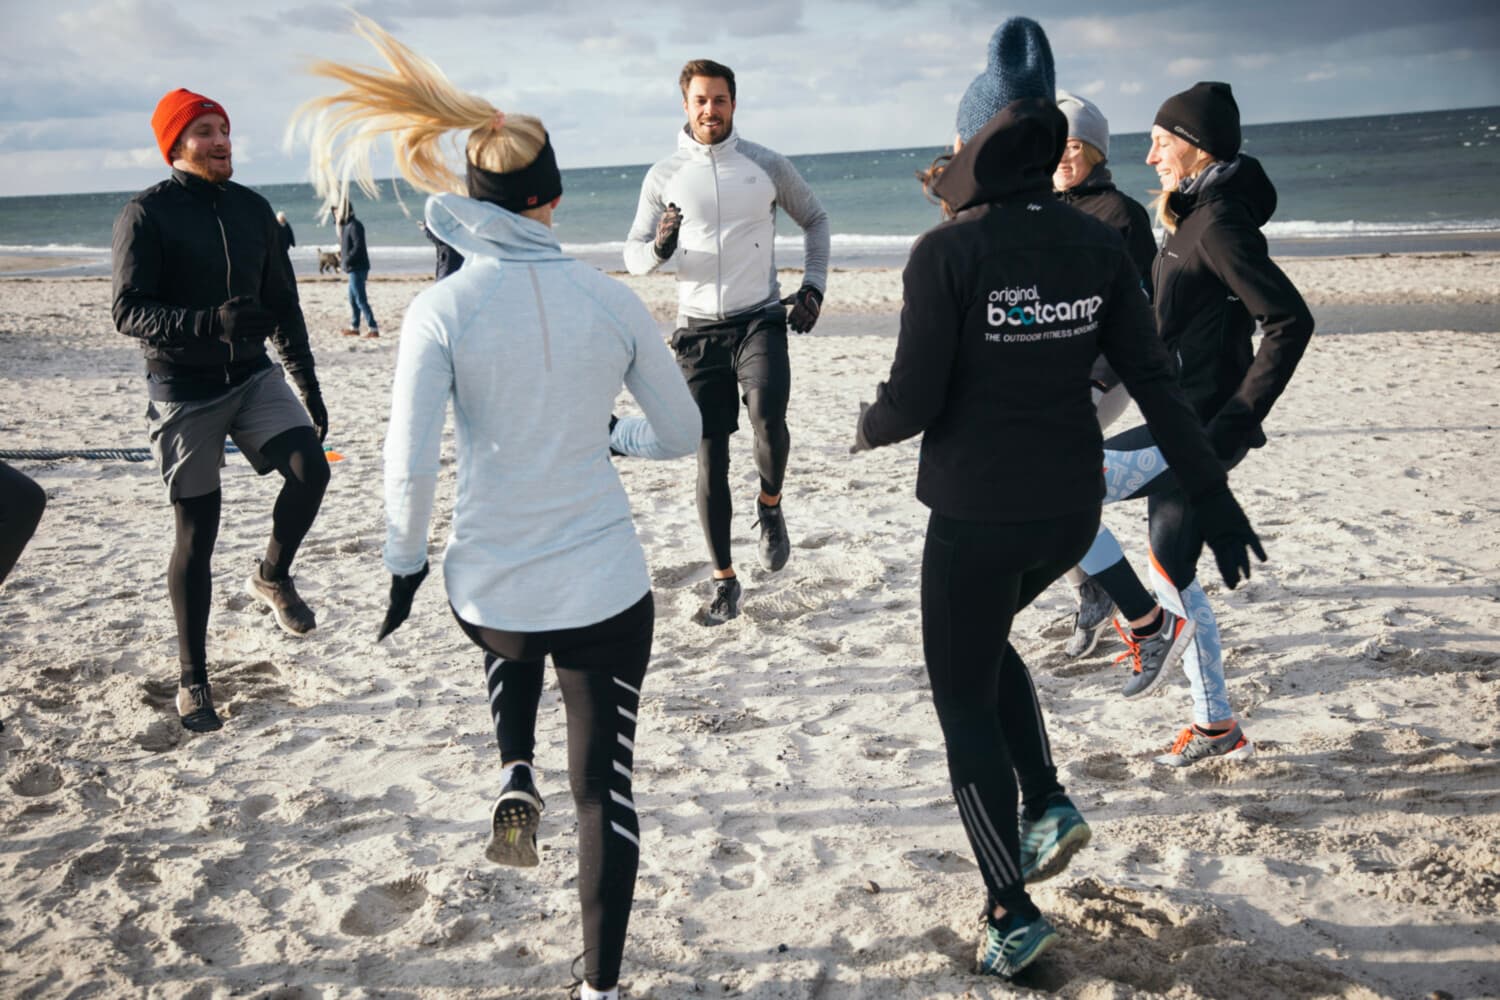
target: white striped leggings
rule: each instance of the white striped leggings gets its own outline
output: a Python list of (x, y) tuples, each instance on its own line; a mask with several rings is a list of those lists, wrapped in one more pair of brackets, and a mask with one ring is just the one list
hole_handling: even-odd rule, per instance
[(1076, 563), (1091, 543), (1101, 514), (1097, 506), (1089, 511), (1046, 520), (1014, 523), (962, 521), (931, 513), (922, 564), (922, 619), (924, 654), (960, 815), (988, 891), (988, 906), (1029, 915), (1034, 910), (1019, 873), (1018, 788), (1025, 803), (1038, 806), (1061, 791), (1040, 706), (1027, 668), (1008, 639), (1014, 615)]
[(585, 950), (585, 979), (594, 988), (607, 989), (617, 984), (631, 908), (639, 859), (639, 829), (632, 793), (633, 752), (640, 693), (650, 654), (654, 627), (654, 602), (649, 591), (630, 608), (604, 621), (576, 628), (527, 633), (507, 632), (458, 621), (470, 638), (489, 653), (485, 659), (490, 706), (503, 761), (532, 760), (545, 657), (552, 656), (567, 715), (569, 774), (578, 823), (578, 878)]

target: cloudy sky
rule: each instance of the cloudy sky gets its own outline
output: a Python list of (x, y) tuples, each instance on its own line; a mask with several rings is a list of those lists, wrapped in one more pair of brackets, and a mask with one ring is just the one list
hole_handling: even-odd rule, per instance
[[(1117, 133), (1146, 130), (1160, 100), (1204, 78), (1231, 81), (1247, 124), (1500, 104), (1500, 4), (1493, 0), (1058, 0), (1028, 8), (960, 0), (753, 0), (716, 6), (688, 0), (355, 0), (353, 5), (439, 64), (458, 85), (488, 98), (499, 107), (542, 116), (565, 167), (650, 163), (670, 150), (682, 115), (675, 75), (688, 58), (712, 57), (735, 68), (739, 85), (738, 127), (743, 134), (788, 154), (938, 145), (951, 141), (957, 100), (984, 63), (985, 42), (996, 24), (1013, 13), (1036, 17), (1050, 36), (1060, 85), (1099, 102)], [(291, 108), (333, 86), (301, 71), (312, 57), (367, 63), (374, 55), (351, 31), (344, 5), (310, 0), (0, 0), (8, 42), (0, 62), (0, 195), (134, 190), (159, 179), (166, 171), (151, 137), (148, 116), (162, 93), (182, 85), (223, 102), (233, 119), (237, 181), (260, 184), (306, 179), (305, 151), (283, 152), (281, 138)]]

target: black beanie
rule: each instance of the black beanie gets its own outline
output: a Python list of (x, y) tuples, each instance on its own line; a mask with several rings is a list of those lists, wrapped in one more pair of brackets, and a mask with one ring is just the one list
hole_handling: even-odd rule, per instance
[(1199, 82), (1189, 89), (1167, 99), (1157, 112), (1154, 124), (1177, 135), (1221, 161), (1232, 161), (1242, 147), (1239, 110), (1229, 84), (1221, 82)]

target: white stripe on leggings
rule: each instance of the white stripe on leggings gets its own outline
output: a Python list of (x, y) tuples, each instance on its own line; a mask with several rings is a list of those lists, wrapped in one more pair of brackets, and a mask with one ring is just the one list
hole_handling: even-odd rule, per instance
[(630, 769), (618, 761), (614, 761), (613, 764), (615, 770), (628, 779), (632, 779), (632, 773)]
[(622, 706), (617, 706), (617, 712), (632, 723), (636, 723), (638, 721), (636, 715), (626, 709)]
[(639, 700), (640, 695), (640, 691), (617, 677), (613, 677), (614, 683), (628, 691)]
[(613, 800), (631, 811), (635, 813), (635, 808), (632, 800), (620, 794), (612, 789), (610, 793)]
[[(1003, 877), (1000, 881), (1004, 884), (1020, 881), (1018, 866), (1010, 857), (987, 815), (980, 804), (977, 789), (971, 784), (958, 792), (961, 810), (961, 814), (968, 818), (970, 827), (975, 831), (975, 839), (983, 844), (987, 844), (998, 863), (994, 865), (997, 873)], [(966, 800), (965, 793), (967, 793), (968, 809), (964, 808)]]
[(639, 840), (637, 836), (627, 829), (614, 821), (611, 821), (611, 826), (615, 832), (631, 842), (634, 845), (639, 849)]

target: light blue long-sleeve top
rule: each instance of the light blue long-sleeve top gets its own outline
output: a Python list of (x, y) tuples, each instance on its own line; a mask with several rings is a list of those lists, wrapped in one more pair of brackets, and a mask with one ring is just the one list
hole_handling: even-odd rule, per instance
[[(428, 229), (467, 258), (463, 268), (417, 295), (403, 319), (385, 450), (386, 569), (397, 576), (414, 573), (425, 563), (446, 408), (453, 400), (458, 490), (443, 568), (449, 602), (469, 623), (510, 631), (540, 631), (593, 624), (629, 608), (649, 590), (650, 578), (623, 487), (609, 456), (610, 447), (630, 456), (668, 460), (693, 453), (702, 435), (699, 412), (653, 318), (632, 291), (594, 268), (564, 255), (549, 226), (490, 204), (455, 195), (437, 195), (426, 203)], [(623, 417), (610, 433), (610, 412), (623, 384), (639, 404), (645, 417)]]

